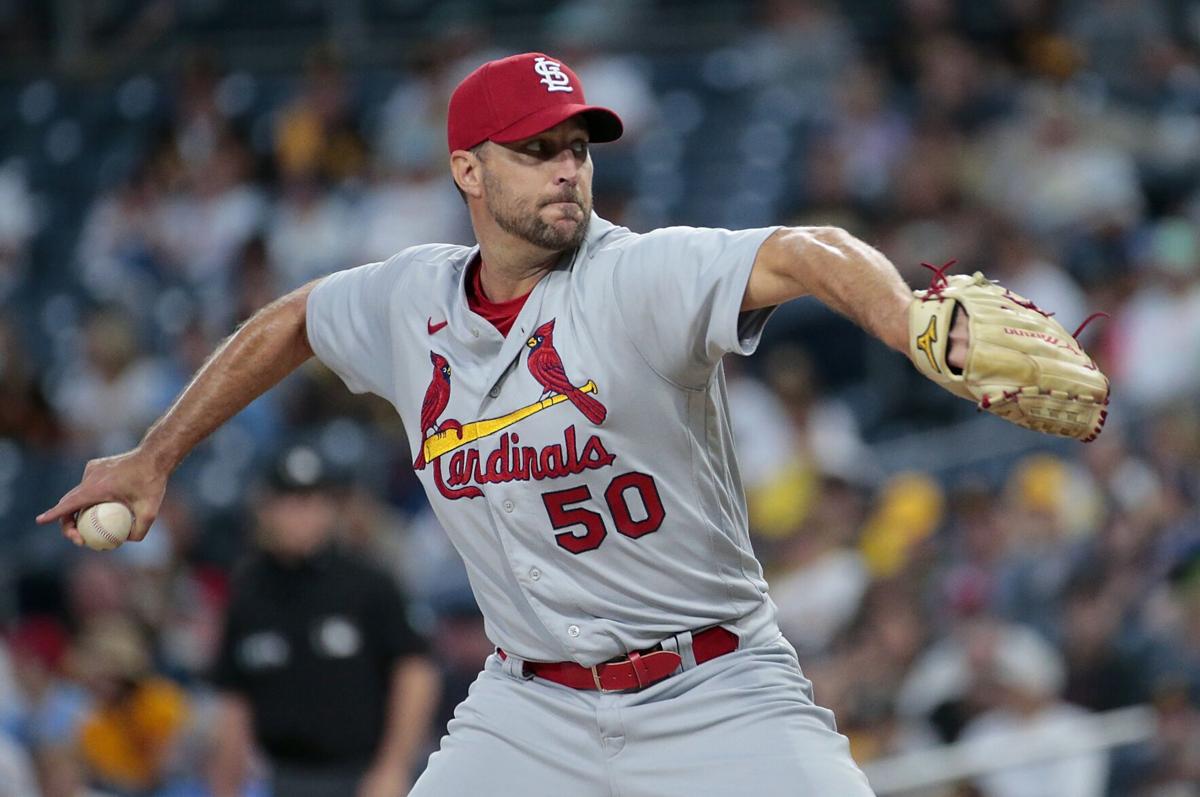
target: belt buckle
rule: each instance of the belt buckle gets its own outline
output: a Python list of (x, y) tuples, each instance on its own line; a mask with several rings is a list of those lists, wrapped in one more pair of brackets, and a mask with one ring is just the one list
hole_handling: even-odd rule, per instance
[(613, 693), (625, 691), (621, 689), (608, 689), (604, 687), (601, 682), (598, 670), (598, 666), (605, 666), (602, 664), (598, 665), (593, 665), (589, 668), (592, 674), (595, 687), (600, 693)]

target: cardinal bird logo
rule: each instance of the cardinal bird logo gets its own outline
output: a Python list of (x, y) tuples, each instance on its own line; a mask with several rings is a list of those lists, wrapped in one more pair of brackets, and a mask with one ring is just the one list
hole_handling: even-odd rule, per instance
[[(455, 429), (462, 437), (462, 426), (457, 420), (447, 419), (439, 424), (438, 419), (448, 405), (451, 389), (451, 366), (444, 356), (431, 351), (430, 358), (433, 366), (432, 379), (423, 399), (420, 417), (422, 439), (424, 440), (427, 432), (432, 429), (434, 433), (447, 429)], [(416, 469), (423, 469), (426, 463), (422, 446), (414, 463)]]
[(553, 334), (555, 320), (551, 319), (536, 329), (525, 343), (530, 350), (527, 360), (528, 368), (533, 376), (543, 388), (543, 396), (552, 393), (562, 395), (568, 400), (592, 423), (598, 425), (604, 421), (607, 411), (603, 404), (574, 385), (567, 376), (559, 355), (553, 345)]

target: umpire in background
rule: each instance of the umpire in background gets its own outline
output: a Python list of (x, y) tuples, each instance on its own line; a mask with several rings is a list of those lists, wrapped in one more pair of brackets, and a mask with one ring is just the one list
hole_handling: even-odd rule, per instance
[(301, 446), (285, 451), (273, 468), (257, 514), (260, 549), (234, 575), (231, 599), (213, 678), (220, 692), (211, 780), (214, 797), (236, 797), (244, 792), (250, 750), (257, 744), (270, 763), (271, 793), (276, 797), (400, 797), (408, 793), (415, 757), (424, 753), (433, 711), (438, 701), (439, 679), (422, 640), (407, 623), (405, 603), (391, 577), (339, 549), (334, 541), (337, 506), (327, 465), (312, 448)]

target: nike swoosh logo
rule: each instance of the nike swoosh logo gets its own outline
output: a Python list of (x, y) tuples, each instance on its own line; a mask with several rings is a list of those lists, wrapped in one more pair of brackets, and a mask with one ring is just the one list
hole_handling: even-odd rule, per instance
[(436, 324), (432, 323), (432, 318), (430, 317), (427, 322), (428, 334), (433, 335), (448, 324), (448, 320), (444, 320)]

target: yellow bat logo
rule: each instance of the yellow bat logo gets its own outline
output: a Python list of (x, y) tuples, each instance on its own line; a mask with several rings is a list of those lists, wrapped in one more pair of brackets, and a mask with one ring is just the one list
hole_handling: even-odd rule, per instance
[[(485, 419), (465, 424), (461, 427), (461, 431), (454, 429), (446, 429), (429, 436), (424, 442), (423, 449), (426, 461), (431, 462), (461, 447), (486, 437), (496, 434), (530, 416), (567, 400), (565, 395), (558, 394), (525, 406), (498, 418)], [(597, 393), (597, 386), (594, 381), (589, 380), (578, 389), (584, 393)]]
[(936, 373), (941, 373), (941, 370), (932, 352), (932, 344), (938, 340), (936, 328), (936, 317), (932, 317), (925, 331), (916, 338), (916, 344), (917, 348), (924, 352), (928, 358), (930, 365)]

